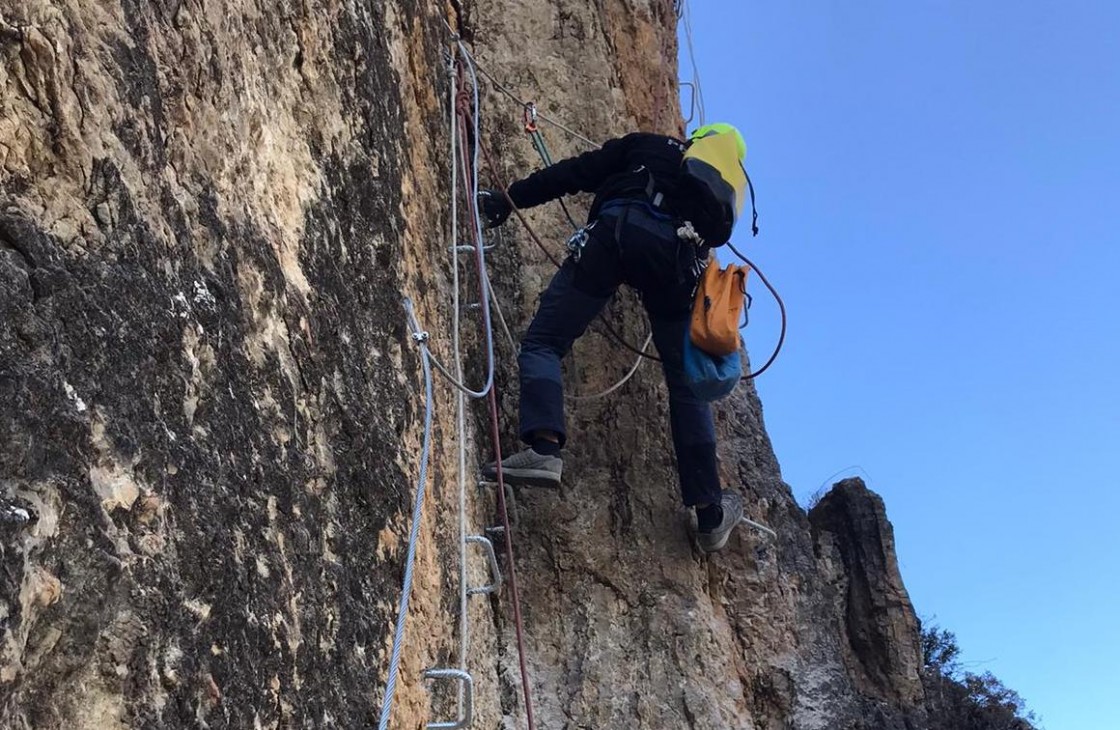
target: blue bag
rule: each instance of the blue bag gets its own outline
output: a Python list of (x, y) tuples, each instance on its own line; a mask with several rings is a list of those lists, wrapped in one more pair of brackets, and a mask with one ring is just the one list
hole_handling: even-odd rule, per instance
[(742, 376), (742, 366), (739, 350), (726, 355), (712, 355), (700, 349), (692, 342), (690, 332), (686, 329), (684, 336), (683, 359), (683, 367), (686, 383), (696, 397), (709, 402), (717, 400), (727, 395), (735, 388)]

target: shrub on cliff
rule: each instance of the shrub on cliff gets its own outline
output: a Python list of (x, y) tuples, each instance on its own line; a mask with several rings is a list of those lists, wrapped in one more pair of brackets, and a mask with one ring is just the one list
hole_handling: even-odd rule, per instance
[(1025, 702), (1019, 694), (1006, 686), (990, 672), (977, 674), (963, 670), (959, 662), (960, 648), (954, 633), (934, 625), (922, 628), (921, 637), (924, 665), (923, 680), (930, 709), (932, 730), (1039, 730), (1035, 714), (1027, 709)]

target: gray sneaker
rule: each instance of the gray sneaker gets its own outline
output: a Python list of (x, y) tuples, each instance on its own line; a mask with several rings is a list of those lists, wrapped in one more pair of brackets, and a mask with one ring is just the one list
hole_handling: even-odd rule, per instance
[(740, 522), (744, 515), (744, 508), (742, 496), (732, 492), (724, 492), (721, 499), (723, 514), (721, 524), (709, 531), (698, 531), (696, 535), (698, 544), (701, 550), (706, 553), (710, 553), (720, 550), (725, 547), (733, 530)]
[[(527, 448), (502, 460), (502, 475), (505, 482), (514, 485), (559, 488), (562, 474), (562, 460), (559, 456), (541, 455), (531, 448)], [(483, 467), (482, 474), (484, 478), (492, 481), (497, 479), (496, 463), (490, 462)]]

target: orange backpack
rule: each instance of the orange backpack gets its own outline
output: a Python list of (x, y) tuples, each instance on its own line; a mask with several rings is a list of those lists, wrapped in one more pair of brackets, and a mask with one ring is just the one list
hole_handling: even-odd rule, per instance
[(745, 288), (748, 268), (732, 264), (722, 270), (715, 261), (711, 261), (706, 267), (698, 286), (694, 301), (691, 320), (690, 335), (692, 343), (708, 354), (718, 356), (728, 355), (737, 351), (740, 347), (739, 323), (746, 295)]

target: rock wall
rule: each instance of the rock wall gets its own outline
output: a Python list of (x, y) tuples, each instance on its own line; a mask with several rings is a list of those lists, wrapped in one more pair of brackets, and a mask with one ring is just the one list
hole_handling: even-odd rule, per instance
[[(400, 298), (412, 296), (438, 357), (450, 362), (448, 21), (496, 80), (595, 141), (634, 129), (678, 132), (675, 10), (662, 0), (482, 0), (478, 3), (323, 0), (0, 1), (0, 628), (0, 728), (363, 727), (375, 724), (381, 704), (419, 460), (423, 404), (420, 359), (405, 322)], [(857, 482), (845, 483), (806, 516), (782, 481), (752, 385), (746, 384), (719, 409), (722, 474), (748, 496), (750, 515), (778, 530), (777, 541), (740, 529), (726, 553), (707, 559), (693, 552), (678, 497), (667, 432), (667, 399), (656, 368), (647, 364), (612, 398), (572, 403), (564, 492), (520, 492), (515, 543), (538, 728), (914, 728), (924, 717), (916, 621), (902, 584), (882, 503)], [(456, 662), (459, 580), (456, 397), (444, 383), (437, 384), (430, 483), (393, 728), (454, 717), (454, 691), (424, 686), (421, 670)], [(476, 685), (475, 727), (524, 727), (508, 590), (471, 602), (469, 664)], [(552, 266), (511, 223), (491, 256), (496, 295), (514, 331), (523, 331)], [(539, 165), (523, 132), (520, 108), (488, 83), (483, 88), (483, 137), (509, 179)], [(566, 366), (571, 392), (594, 393), (619, 379), (631, 357), (598, 333), (581, 340)], [(508, 449), (515, 431), (514, 357), (500, 342), (501, 416)], [(632, 296), (622, 292), (608, 317), (630, 342), (641, 343), (646, 329)], [(465, 438), (473, 467), (490, 457), (483, 404), (473, 404)], [(472, 533), (495, 523), (494, 494), (472, 487), (466, 517)], [(549, 206), (529, 217), (558, 255), (567, 223)], [(554, 158), (580, 151), (581, 141), (544, 126)], [(485, 561), (473, 553), (468, 572), (473, 585), (486, 581)], [(471, 337), (468, 376), (482, 373), (479, 343)]]

